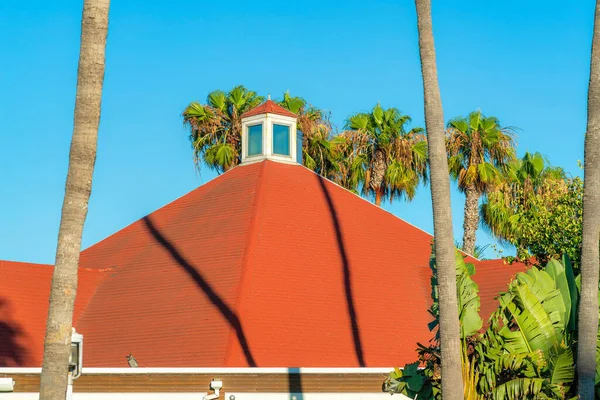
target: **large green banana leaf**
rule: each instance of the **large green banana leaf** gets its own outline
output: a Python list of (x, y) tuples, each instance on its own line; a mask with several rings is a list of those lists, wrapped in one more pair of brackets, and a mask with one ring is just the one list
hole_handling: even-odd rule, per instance
[(572, 383), (575, 375), (575, 371), (573, 367), (574, 361), (572, 349), (568, 348), (564, 348), (559, 354), (556, 358), (553, 363), (552, 374), (550, 381), (553, 384), (559, 384)]
[[(518, 284), (513, 286), (511, 290), (514, 294), (515, 302), (508, 303), (505, 307), (506, 311), (512, 318), (518, 329), (512, 330), (507, 326), (503, 326), (499, 333), (504, 339), (506, 348), (510, 353), (530, 353), (537, 350), (546, 352), (557, 346), (560, 342), (551, 320), (548, 314), (540, 302), (532, 292), (528, 285)], [(516, 303), (520, 303), (522, 308), (518, 307)]]
[[(570, 310), (570, 297), (567, 293), (566, 301), (563, 297), (562, 292), (556, 288), (556, 283), (550, 274), (536, 268), (531, 268), (525, 273), (518, 274), (517, 279), (518, 282), (526, 285), (535, 296), (541, 304), (550, 318), (558, 334), (562, 336), (561, 332), (565, 329), (565, 318), (567, 306), (564, 302), (568, 301)], [(519, 298), (517, 296), (517, 301), (520, 307), (524, 307)]]
[(538, 398), (538, 396), (542, 390), (545, 380), (542, 378), (517, 378), (504, 383), (493, 389), (491, 393), (493, 400), (510, 400), (517, 399)]
[(553, 279), (557, 288), (561, 293), (562, 300), (565, 306), (565, 312), (563, 319), (566, 329), (570, 332), (574, 330), (576, 326), (577, 299), (578, 295), (573, 274), (572, 266), (568, 256), (564, 255), (563, 258), (562, 263), (556, 260), (550, 260), (545, 269), (545, 272), (549, 274)]

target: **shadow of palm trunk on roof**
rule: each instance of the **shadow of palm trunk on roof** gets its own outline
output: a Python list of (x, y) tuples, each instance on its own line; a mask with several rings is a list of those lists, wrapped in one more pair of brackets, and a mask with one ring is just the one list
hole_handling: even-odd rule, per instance
[[(28, 366), (29, 356), (27, 349), (20, 344), (19, 338), (23, 336), (23, 331), (18, 325), (11, 321), (4, 321), (3, 319), (0, 323), (0, 367), (24, 367)], [(8, 315), (9, 313), (4, 309), (8, 306), (6, 300), (0, 298), (0, 315)]]
[(362, 343), (357, 319), (358, 319), (354, 302), (354, 298), (352, 290), (351, 277), (351, 273), (345, 245), (343, 240), (343, 236), (334, 204), (322, 177), (315, 175), (319, 183), (327, 203), (336, 235), (336, 239), (342, 264), (344, 280), (344, 287), (347, 307), (351, 326), (350, 326), (353, 338), (355, 354), (360, 367), (366, 366), (364, 359)]
[(181, 254), (159, 231), (152, 222), (150, 216), (145, 216), (143, 220), (148, 230), (157, 242), (164, 247), (173, 259), (194, 281), (214, 306), (218, 309), (229, 324), (235, 331), (238, 341), (241, 346), (247, 362), (250, 367), (256, 367), (257, 365), (252, 354), (247, 340), (238, 317), (235, 313), (221, 298), (204, 278)]

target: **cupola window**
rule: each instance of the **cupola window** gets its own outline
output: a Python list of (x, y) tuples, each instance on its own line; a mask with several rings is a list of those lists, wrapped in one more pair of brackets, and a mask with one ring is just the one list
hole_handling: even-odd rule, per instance
[(263, 125), (261, 124), (254, 125), (248, 126), (248, 156), (261, 155), (263, 147), (262, 143), (263, 129)]
[(273, 124), (273, 154), (279, 155), (290, 156), (290, 126), (287, 125)]

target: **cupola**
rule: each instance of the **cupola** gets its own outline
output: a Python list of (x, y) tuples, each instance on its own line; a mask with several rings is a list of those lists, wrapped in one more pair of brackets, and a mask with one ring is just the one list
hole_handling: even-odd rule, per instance
[(242, 164), (257, 162), (267, 159), (287, 163), (302, 163), (302, 134), (297, 129), (297, 115), (273, 102), (269, 97), (267, 101), (255, 108), (241, 115), (242, 129)]

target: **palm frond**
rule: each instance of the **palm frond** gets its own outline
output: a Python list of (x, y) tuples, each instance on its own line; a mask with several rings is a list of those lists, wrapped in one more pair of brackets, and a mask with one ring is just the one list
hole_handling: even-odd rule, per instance
[[(421, 128), (414, 128), (407, 132), (406, 126), (412, 119), (408, 116), (403, 114), (396, 108), (383, 108), (378, 103), (370, 113), (358, 113), (349, 117), (346, 123), (347, 131), (341, 133), (347, 142), (344, 151), (345, 159), (360, 159), (360, 166), (365, 170), (359, 173), (354, 169), (355, 176), (361, 178), (360, 182), (364, 196), (374, 197), (378, 194), (386, 197), (391, 201), (397, 198), (404, 198), (410, 200), (415, 196), (418, 183), (427, 181), (427, 144)], [(350, 161), (352, 165), (356, 166), (355, 161)]]
[(450, 120), (447, 125), (446, 142), (451, 177), (458, 181), (459, 189), (464, 190), (468, 187), (473, 186), (483, 193), (487, 193), (498, 183), (501, 172), (508, 164), (514, 160), (514, 131), (509, 128), (501, 127), (497, 118), (484, 116), (479, 110), (471, 113), (466, 117), (460, 117)]

